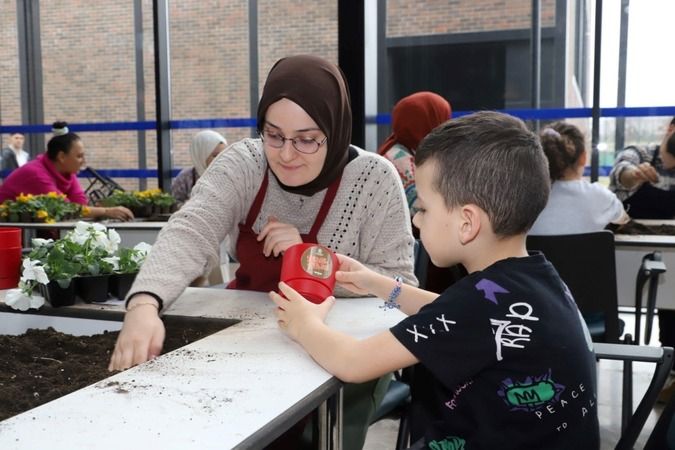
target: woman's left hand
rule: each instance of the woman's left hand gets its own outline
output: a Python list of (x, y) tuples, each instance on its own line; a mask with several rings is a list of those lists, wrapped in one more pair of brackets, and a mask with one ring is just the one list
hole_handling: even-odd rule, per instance
[(257, 237), (258, 242), (264, 240), (263, 252), (266, 257), (272, 255), (276, 257), (283, 253), (287, 249), (292, 246), (303, 242), (298, 229), (292, 225), (280, 222), (275, 217), (270, 217), (268, 222)]
[(294, 340), (299, 340), (303, 327), (310, 325), (310, 322), (315, 321), (324, 322), (327, 315), (335, 302), (335, 298), (331, 296), (327, 298), (320, 304), (315, 304), (306, 299), (300, 294), (284, 282), (280, 282), (278, 286), (280, 291), (286, 298), (273, 291), (269, 293), (270, 298), (278, 307), (276, 312), (278, 325), (285, 332)]
[(105, 208), (105, 216), (111, 219), (115, 219), (123, 221), (133, 220), (134, 218), (132, 211), (125, 207), (121, 206), (117, 206), (115, 207), (111, 207)]

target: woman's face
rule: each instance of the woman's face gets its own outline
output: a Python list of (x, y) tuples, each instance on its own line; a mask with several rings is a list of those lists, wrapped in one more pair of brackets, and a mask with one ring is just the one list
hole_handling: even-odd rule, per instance
[(213, 150), (206, 159), (205, 164), (207, 168), (213, 160), (225, 149), (225, 143), (219, 143)]
[(69, 152), (59, 152), (57, 156), (57, 162), (58, 166), (57, 168), (60, 172), (68, 174), (75, 174), (79, 172), (81, 168), (85, 164), (84, 147), (81, 140), (78, 139), (72, 142)]
[[(301, 186), (314, 180), (321, 173), (327, 153), (326, 136), (311, 117), (297, 104), (285, 98), (270, 105), (266, 112), (263, 134), (267, 133), (288, 139), (284, 142), (282, 148), (274, 148), (267, 142), (263, 143), (264, 150), (269, 166), (282, 184), (291, 187)], [(312, 139), (319, 143), (323, 142), (315, 153), (310, 154), (298, 152), (289, 139), (297, 139), (301, 140)]]

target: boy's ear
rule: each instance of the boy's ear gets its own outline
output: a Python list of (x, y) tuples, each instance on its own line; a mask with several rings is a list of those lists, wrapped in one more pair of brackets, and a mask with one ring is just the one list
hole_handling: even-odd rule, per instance
[(482, 227), (481, 210), (477, 205), (471, 204), (460, 206), (460, 216), (459, 237), (461, 245), (466, 245), (472, 242), (478, 235)]

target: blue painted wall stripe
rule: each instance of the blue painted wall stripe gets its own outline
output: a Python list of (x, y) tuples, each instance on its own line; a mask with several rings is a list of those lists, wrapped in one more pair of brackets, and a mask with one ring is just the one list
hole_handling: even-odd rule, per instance
[[(550, 120), (572, 118), (591, 118), (592, 108), (552, 108), (550, 109), (505, 109), (500, 111), (516, 116), (524, 120)], [(212, 118), (210, 119), (191, 119), (173, 120), (169, 122), (170, 129), (233, 128), (254, 128), (256, 124), (256, 118)], [(130, 122), (121, 122), (73, 123), (69, 125), (70, 129), (75, 132), (105, 132), (154, 130), (156, 125), (154, 121)], [(601, 116), (606, 118), (621, 117), (675, 116), (675, 106), (661, 106), (654, 107), (601, 108)], [(0, 129), (0, 133), (11, 133), (18, 132), (26, 134), (33, 133), (51, 133), (51, 125), (2, 125)], [(366, 117), (366, 124), (387, 125), (391, 123), (391, 114), (379, 114)], [(453, 111), (453, 117), (459, 117), (469, 114), (474, 111)]]

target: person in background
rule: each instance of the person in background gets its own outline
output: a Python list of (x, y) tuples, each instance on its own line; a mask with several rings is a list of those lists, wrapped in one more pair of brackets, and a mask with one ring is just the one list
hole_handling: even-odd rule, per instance
[[(635, 219), (673, 219), (675, 215), (675, 116), (670, 121), (660, 144), (651, 146), (629, 146), (618, 154), (610, 175), (610, 187), (623, 202), (629, 215)], [(659, 339), (663, 346), (675, 347), (675, 310), (658, 308), (659, 324)], [(675, 391), (675, 378), (671, 375), (671, 381), (662, 392), (659, 397), (659, 402), (667, 402)]]
[[(392, 133), (378, 149), (378, 153), (384, 156), (392, 162), (396, 168), (403, 185), (412, 218), (417, 210), (417, 193), (415, 185), (415, 168), (414, 159), (417, 147), (424, 137), (439, 125), (451, 118), (452, 111), (449, 102), (435, 92), (421, 91), (403, 98), (397, 102), (392, 111)], [(466, 271), (460, 265), (447, 268), (440, 268), (429, 262), (426, 269), (426, 278), (419, 281), (429, 290), (440, 293), (458, 279), (466, 275)], [(413, 225), (413, 233), (417, 237), (419, 231)], [(421, 373), (417, 379), (424, 379)]]
[(426, 407), (431, 412), (424, 424), (424, 437), (416, 441), (411, 449), (598, 449), (600, 444), (596, 384), (596, 363), (590, 336), (572, 297), (552, 265), (539, 253), (528, 255), (525, 244), (527, 231), (545, 205), (550, 190), (546, 162), (537, 137), (518, 119), (496, 112), (483, 112), (446, 122), (424, 139), (415, 156), (419, 210), (413, 219), (433, 262), (441, 267), (461, 262), (471, 273), (440, 295), (407, 285), (371, 270), (351, 258), (339, 254), (340, 267), (335, 280), (355, 292), (387, 299), (384, 306), (400, 308), (408, 317), (390, 329), (362, 341), (327, 327), (324, 320), (335, 300), (331, 298), (321, 304), (312, 304), (283, 282), (278, 285), (285, 298), (273, 291), (269, 295), (277, 306), (278, 326), (301, 345), (323, 368), (345, 382), (361, 382), (419, 362), (434, 374), (430, 387), (434, 393)]
[(548, 160), (550, 178), (552, 184), (548, 203), (530, 230), (530, 235), (554, 235), (588, 233), (602, 230), (609, 224), (624, 224), (630, 219), (625, 211), (622, 203), (613, 192), (598, 183), (590, 183), (582, 178), (587, 159), (584, 134), (575, 126), (564, 122), (555, 122), (544, 128), (540, 134), (541, 144)]
[(378, 153), (391, 161), (395, 166), (402, 181), (412, 218), (416, 211), (416, 192), (414, 174), (415, 170), (414, 161), (415, 152), (422, 139), (437, 126), (451, 118), (451, 107), (448, 101), (439, 95), (432, 92), (422, 91), (405, 97), (397, 102), (392, 111), (392, 133), (378, 149)]
[[(258, 107), (257, 120), (260, 139), (245, 139), (233, 144), (213, 161), (193, 188), (190, 200), (174, 214), (156, 241), (128, 295), (127, 313), (108, 368), (118, 370), (144, 362), (160, 353), (164, 337), (164, 327), (158, 311), (171, 304), (217, 255), (219, 242), (231, 235), (233, 246), (230, 251), (240, 264), (231, 288), (268, 292), (276, 288), (280, 277), (281, 256), (290, 246), (305, 242), (314, 242), (351, 256), (376, 271), (416, 285), (413, 264), (413, 239), (407, 202), (394, 166), (384, 158), (351, 145), (352, 116), (348, 87), (340, 68), (316, 56), (300, 55), (281, 59), (271, 68)], [(388, 381), (381, 383), (345, 386), (343, 439), (345, 449), (362, 448), (371, 415), (387, 387)], [(335, 295), (355, 295), (338, 288)], [(291, 449), (299, 448), (296, 441), (288, 444)]]
[[(76, 175), (85, 164), (85, 157), (84, 146), (79, 136), (69, 130), (66, 122), (54, 122), (52, 129), (53, 136), (48, 143), (46, 152), (11, 173), (0, 187), (0, 203), (6, 200), (13, 200), (21, 194), (31, 194), (35, 195), (53, 192), (66, 195), (67, 199), (71, 202), (87, 205), (88, 202)], [(133, 213), (125, 207), (105, 207), (89, 206), (89, 217), (96, 218), (108, 218), (120, 220), (130, 220), (134, 218)]]
[(627, 211), (632, 218), (645, 219), (673, 219), (675, 215), (675, 117), (673, 117), (668, 126), (660, 145), (648, 146), (629, 146), (618, 154), (610, 174), (610, 189), (623, 201)]
[(171, 186), (172, 194), (180, 206), (189, 199), (192, 189), (199, 178), (204, 172), (211, 162), (224, 150), (227, 143), (226, 139), (220, 134), (211, 130), (204, 130), (195, 134), (192, 139), (189, 150), (193, 166), (185, 168), (181, 171), (173, 181)]
[(0, 170), (7, 170), (12, 171), (26, 164), (29, 159), (29, 153), (23, 149), (25, 138), (23, 134), (19, 133), (12, 133), (10, 137), (8, 146), (2, 150), (0, 166)]

